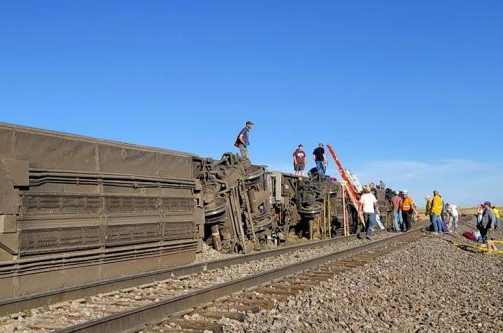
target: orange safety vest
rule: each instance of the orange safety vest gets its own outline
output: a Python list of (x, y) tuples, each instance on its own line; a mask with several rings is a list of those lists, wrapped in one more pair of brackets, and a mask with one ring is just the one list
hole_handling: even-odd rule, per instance
[(408, 197), (404, 199), (401, 204), (401, 209), (403, 212), (407, 212), (413, 209), (414, 202), (412, 198)]

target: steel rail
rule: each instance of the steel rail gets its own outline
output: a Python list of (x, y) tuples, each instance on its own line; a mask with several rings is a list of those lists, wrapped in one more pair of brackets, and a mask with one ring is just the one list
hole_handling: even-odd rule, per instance
[(163, 280), (176, 276), (180, 276), (212, 270), (263, 259), (299, 250), (314, 248), (350, 240), (356, 238), (356, 234), (349, 236), (342, 236), (318, 241), (286, 246), (280, 248), (258, 252), (242, 255), (238, 255), (227, 258), (157, 270), (121, 277), (108, 279), (45, 292), (18, 297), (0, 300), (0, 315), (18, 312), (28, 309), (37, 307), (108, 292)]
[(55, 331), (54, 333), (91, 333), (114, 332), (130, 332), (140, 330), (148, 324), (161, 322), (168, 316), (179, 313), (228, 295), (310, 269), (334, 260), (344, 258), (377, 248), (385, 244), (402, 239), (406, 239), (409, 235), (423, 232), (423, 228), (416, 228), (404, 233), (399, 234), (380, 240), (367, 243), (361, 246), (331, 253), (323, 256), (317, 257), (298, 263), (288, 265), (267, 271), (262, 272), (188, 293), (180, 296), (149, 304), (123, 312)]

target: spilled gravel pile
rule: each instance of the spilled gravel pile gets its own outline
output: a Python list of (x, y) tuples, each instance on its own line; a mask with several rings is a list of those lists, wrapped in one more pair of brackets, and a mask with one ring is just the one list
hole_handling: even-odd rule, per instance
[(262, 311), (256, 315), (248, 314), (245, 323), (222, 319), (227, 332), (424, 332), (503, 332), (503, 254), (479, 254), (461, 250), (439, 236), (432, 236), (409, 245), (404, 248), (365, 265), (339, 275), (335, 278), (323, 283), (309, 291), (290, 298), (288, 302), (280, 303), (271, 311)]
[(196, 254), (196, 259), (193, 263), (200, 263), (215, 260), (225, 259), (236, 255), (234, 254), (228, 254), (217, 251), (205, 243), (203, 241), (202, 246), (202, 250), (201, 252)]

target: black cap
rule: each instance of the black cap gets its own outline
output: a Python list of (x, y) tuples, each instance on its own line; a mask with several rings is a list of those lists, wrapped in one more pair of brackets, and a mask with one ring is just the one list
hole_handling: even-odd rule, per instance
[(249, 121), (248, 122), (247, 120), (246, 125), (253, 125), (253, 122)]
[(487, 201), (483, 203), (485, 204), (484, 205), (492, 207), (491, 203), (488, 201)]

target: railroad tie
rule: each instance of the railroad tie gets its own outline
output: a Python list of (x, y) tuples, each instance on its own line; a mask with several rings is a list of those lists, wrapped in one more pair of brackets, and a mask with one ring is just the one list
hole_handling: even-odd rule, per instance
[(304, 277), (305, 278), (301, 278), (298, 276), (294, 276), (296, 277), (290, 277), (285, 279), (284, 282), (292, 285), (306, 287), (306, 289), (312, 288), (320, 284), (318, 280), (314, 281)]
[(150, 328), (151, 331), (148, 332), (153, 332), (172, 333), (203, 333), (206, 331), (199, 329), (181, 329), (173, 328), (164, 327), (160, 328)]
[(299, 291), (305, 291), (305, 290), (310, 288), (314, 286), (308, 285), (280, 285), (280, 286), (285, 288), (286, 289), (294, 290)]
[(34, 330), (58, 330), (63, 328), (65, 326), (63, 325), (59, 325), (53, 322), (41, 321), (42, 322), (32, 323), (34, 324), (29, 324), (28, 327)]
[(332, 274), (322, 274), (314, 272), (307, 272), (299, 275), (300, 278), (304, 278), (307, 280), (324, 281), (331, 278), (334, 275)]
[(100, 311), (101, 311), (108, 314), (115, 314), (120, 313), (124, 311), (124, 308), (120, 308), (108, 307), (104, 308), (106, 307), (100, 309)]
[(263, 299), (246, 299), (248, 298), (243, 299), (239, 298), (233, 298), (230, 298), (224, 302), (242, 304), (245, 306), (255, 306), (259, 308), (260, 309), (264, 309), (269, 310), (273, 308), (273, 303), (267, 300)]
[(259, 306), (255, 305), (250, 305), (233, 304), (229, 304), (227, 305), (229, 309), (233, 309), (237, 311), (248, 313), (248, 312), (252, 313), (256, 313), (260, 312), (261, 308)]
[(272, 288), (265, 287), (257, 288), (256, 290), (257, 292), (262, 293), (269, 294), (278, 295), (295, 296), (297, 293), (291, 290), (285, 290), (285, 288), (277, 287), (279, 286), (275, 286)]
[(336, 274), (339, 273), (345, 272), (349, 270), (350, 270), (350, 268), (345, 266), (341, 266), (337, 264), (337, 265), (334, 264), (329, 266), (331, 272), (336, 273)]
[(234, 320), (241, 322), (245, 321), (246, 316), (245, 314), (240, 312), (220, 311), (206, 310), (202, 310), (204, 311), (199, 311), (195, 312), (195, 313), (207, 318), (220, 320), (222, 318), (226, 318)]
[(223, 333), (223, 325), (220, 324), (203, 321), (188, 320), (178, 319), (173, 319), (175, 320), (170, 320), (169, 322), (179, 326), (183, 329), (200, 330), (204, 332), (206, 330), (212, 331), (212, 333)]
[(192, 330), (174, 329), (168, 328), (162, 327), (164, 328), (151, 328), (152, 333), (153, 332), (172, 333), (204, 333), (204, 331), (200, 330)]
[(352, 268), (356, 267), (361, 266), (361, 263), (357, 261), (349, 260), (342, 260), (337, 263), (341, 266)]

